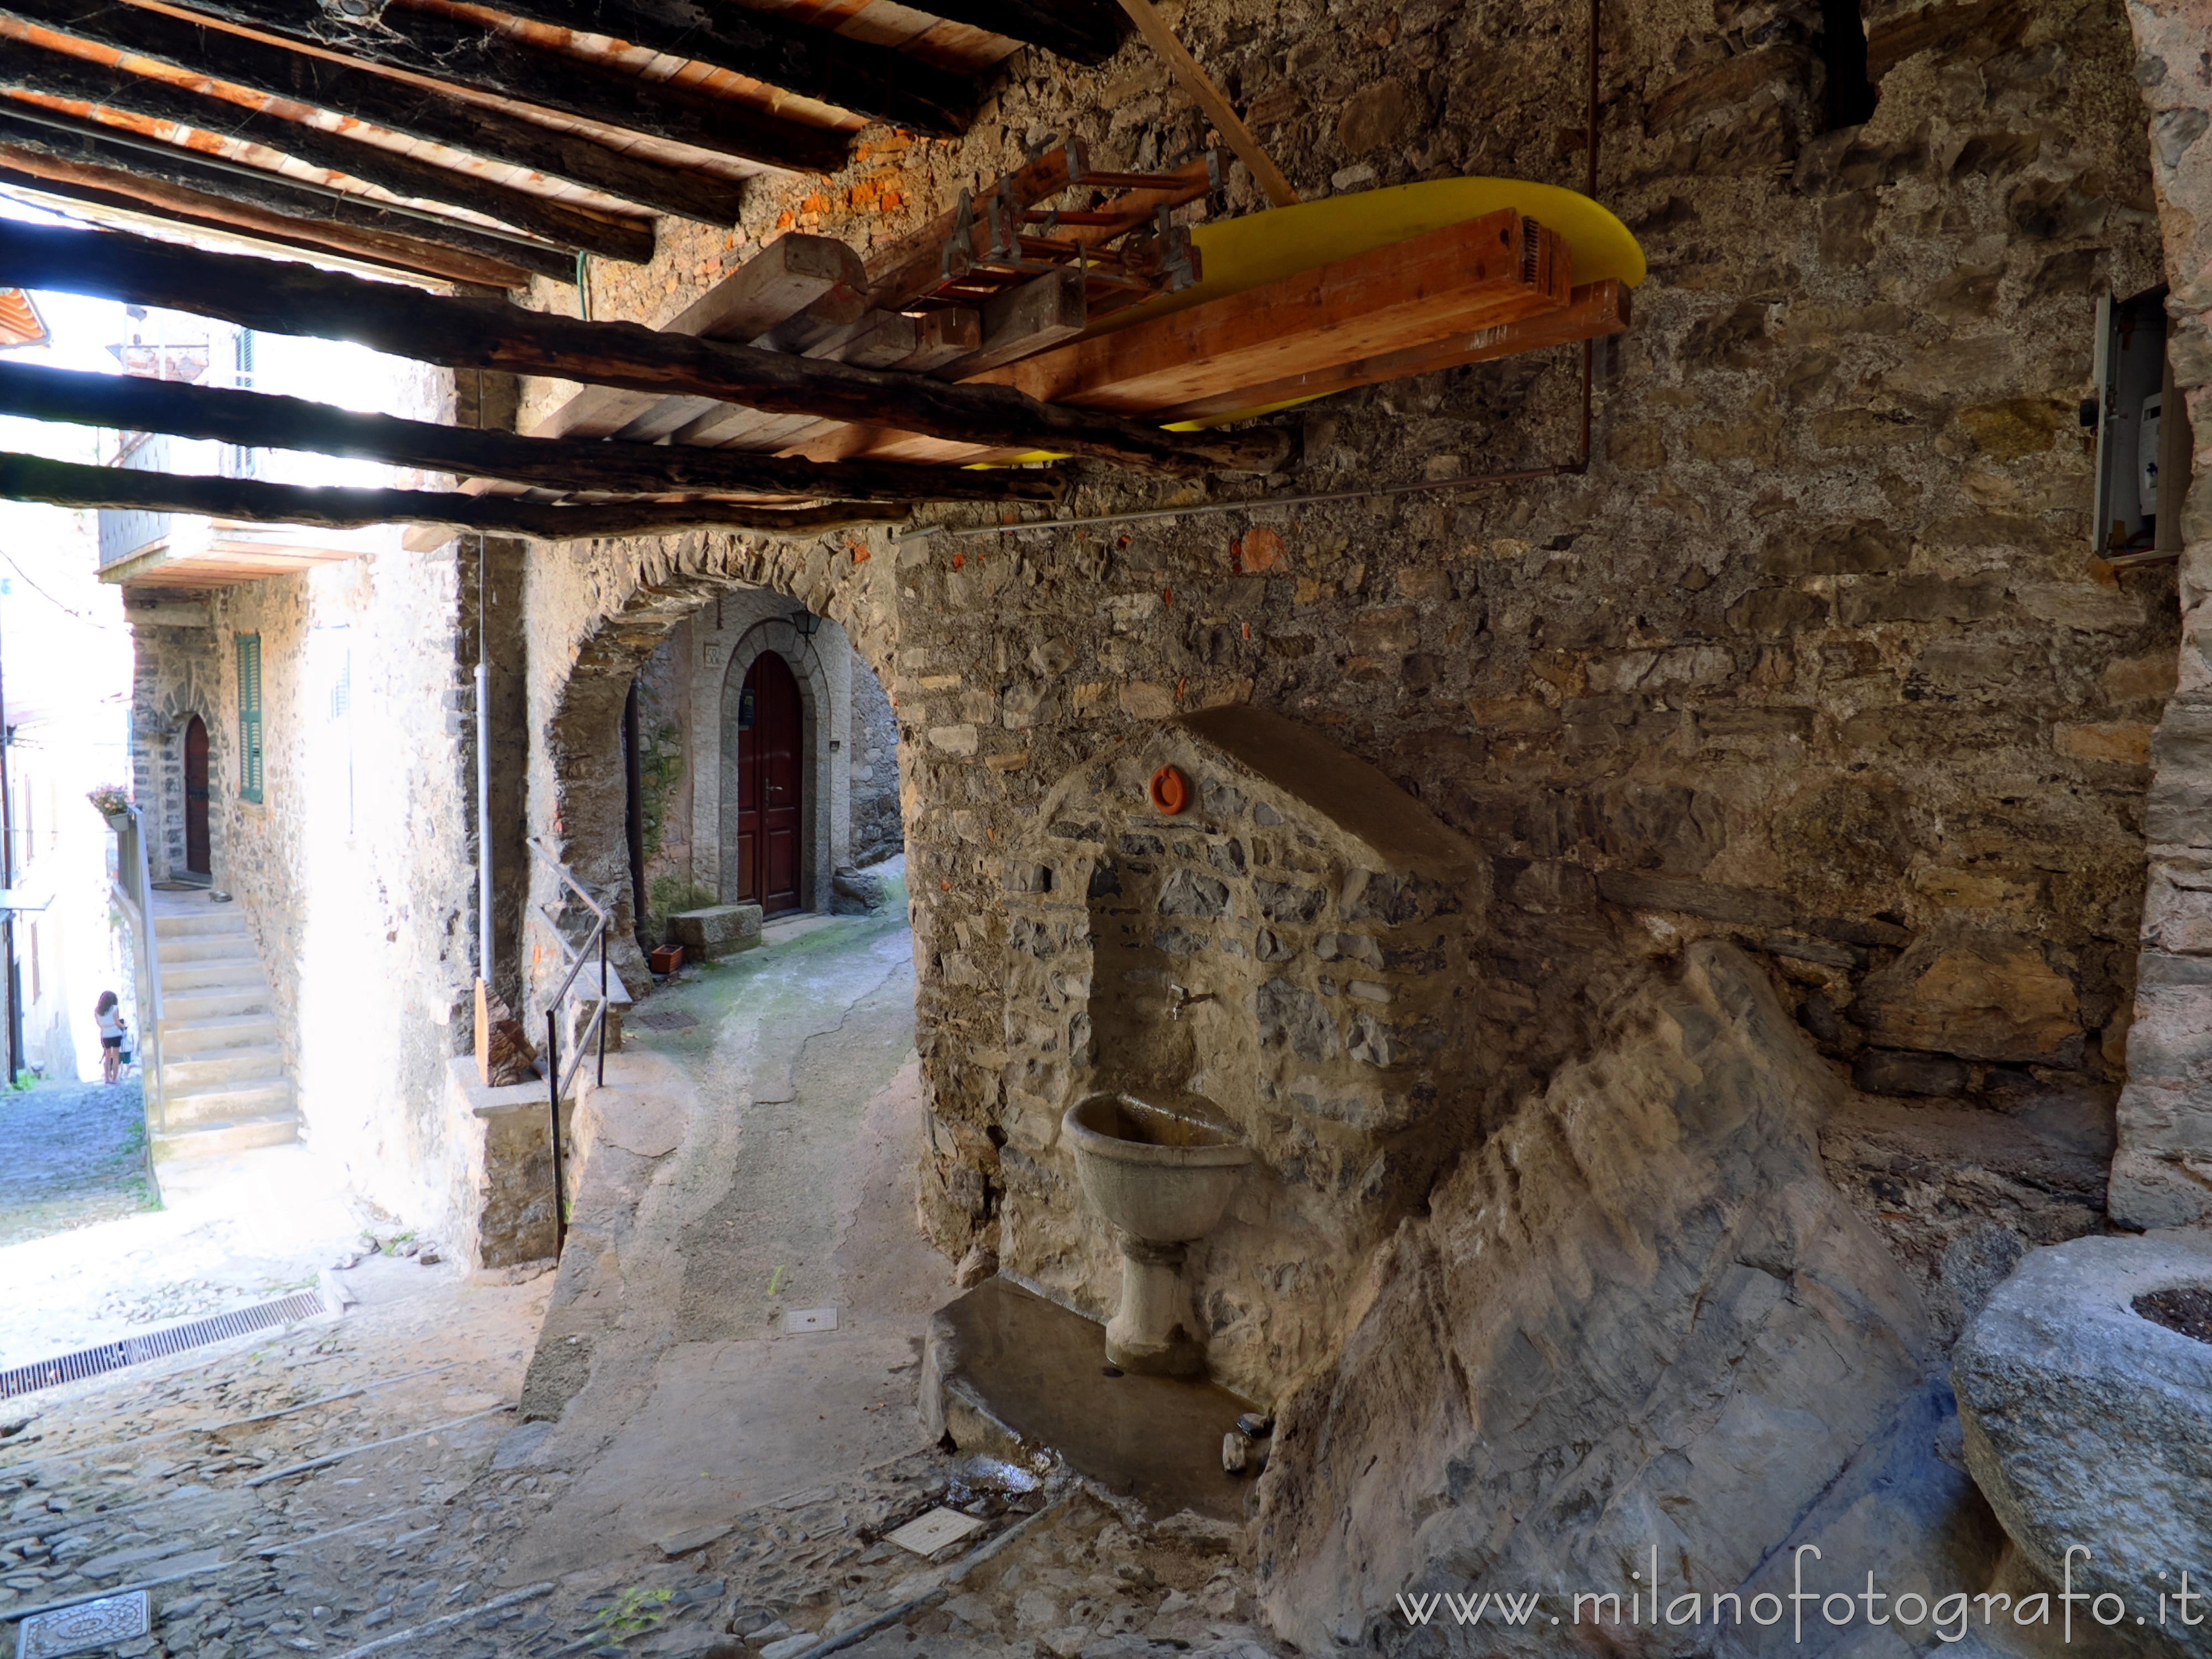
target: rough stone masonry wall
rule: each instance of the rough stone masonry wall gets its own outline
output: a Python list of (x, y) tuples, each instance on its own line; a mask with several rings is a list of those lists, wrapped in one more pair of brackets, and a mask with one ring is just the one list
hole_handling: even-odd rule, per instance
[[(2094, 296), (2160, 280), (2143, 120), (2125, 19), (2113, 0), (1869, 9), (1879, 107), (1865, 127), (1828, 133), (1818, 7), (1678, 3), (1607, 12), (1600, 196), (1638, 231), (1653, 261), (1631, 332), (1597, 351), (1596, 452), (1588, 473), (1541, 484), (939, 544), (850, 536), (763, 552), (734, 538), (615, 545), (534, 564), (535, 715), (553, 735), (543, 781), (586, 863), (620, 858), (618, 793), (569, 727), (673, 614), (726, 580), (763, 580), (847, 623), (898, 708), (933, 1163), (923, 1206), (933, 1235), (953, 1250), (988, 1227), (1001, 1189), (1006, 940), (999, 845), (1055, 779), (1181, 709), (1247, 699), (1316, 726), (1379, 767), (1485, 851), (1498, 878), (1489, 954), (1501, 1097), (1595, 1046), (1611, 984), (1707, 935), (1751, 951), (1831, 1067), (1859, 1084), (1824, 1129), (1831, 1172), (1916, 1273), (1964, 1315), (2009, 1251), (2099, 1225), (2136, 947), (2148, 738), (2175, 676), (2174, 580), (2090, 559), (2089, 455), (2072, 410), (2088, 389)], [(1526, 3), (1259, 7), (1192, 0), (1176, 24), (1309, 194), (1466, 171), (1578, 184), (1583, 8)], [(781, 223), (876, 240), (1050, 134), (1081, 133), (1104, 166), (1177, 158), (1202, 137), (1199, 117), (1135, 44), (1097, 72), (1023, 59), (967, 140), (872, 152), (838, 187), (762, 188), (738, 233), (665, 227), (666, 252), (647, 272), (600, 276), (594, 314), (662, 319)], [(1297, 470), (1243, 496), (1452, 476), (1573, 459), (1577, 358), (1560, 350), (1355, 393), (1287, 417), (1305, 440)], [(1075, 514), (1198, 500), (1198, 491), (1083, 469)], [(641, 587), (689, 570), (681, 601)]]
[(2212, 1214), (2212, 656), (2207, 651), (2212, 591), (2212, 146), (2202, 142), (2212, 121), (2212, 76), (2205, 70), (2206, 12), (2201, 5), (2131, 2), (2129, 13), (2138, 49), (2135, 76), (2150, 109), (2152, 178), (2158, 196), (2169, 278), (2169, 359), (2187, 400), (2198, 447), (2182, 525), (2180, 684), (2154, 735), (2146, 833), (2151, 846), (2149, 893), (2142, 925), (2142, 966), (2110, 1188), (2113, 1218), (2139, 1228), (2204, 1223)]
[(855, 651), (851, 673), (851, 708), (848, 751), (850, 788), (850, 860), (855, 866), (866, 866), (894, 856), (904, 850), (903, 824), (900, 810), (897, 720), (885, 690), (865, 658)]

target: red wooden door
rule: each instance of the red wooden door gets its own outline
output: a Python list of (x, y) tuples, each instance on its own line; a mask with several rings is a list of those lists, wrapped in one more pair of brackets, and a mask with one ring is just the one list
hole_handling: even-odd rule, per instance
[(738, 827), (740, 884), (738, 902), (760, 902), (765, 915), (773, 915), (800, 908), (801, 763), (801, 708), (796, 681), (787, 663), (775, 652), (764, 652), (748, 670), (740, 706), (751, 708), (751, 725), (739, 732)]
[(210, 839), (210, 777), (208, 732), (202, 720), (196, 715), (190, 720), (185, 733), (185, 833), (187, 872), (206, 876), (211, 872)]

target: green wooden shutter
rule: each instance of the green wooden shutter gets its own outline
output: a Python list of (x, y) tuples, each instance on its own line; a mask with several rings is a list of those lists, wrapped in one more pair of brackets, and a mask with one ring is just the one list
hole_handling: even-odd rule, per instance
[(240, 796), (244, 800), (258, 803), (264, 799), (264, 755), (261, 654), (261, 643), (258, 635), (236, 635), (240, 749)]

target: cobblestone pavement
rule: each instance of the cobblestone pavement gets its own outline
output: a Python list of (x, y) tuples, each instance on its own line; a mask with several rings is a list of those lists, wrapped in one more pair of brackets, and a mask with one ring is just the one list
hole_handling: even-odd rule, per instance
[[(0, 1457), (0, 1621), (88, 1595), (149, 1587), (154, 1634), (116, 1650), (123, 1659), (262, 1659), (297, 1651), (361, 1659), (381, 1651), (451, 1659), (637, 1653), (728, 1659), (793, 1659), (842, 1638), (857, 1659), (1261, 1659), (1274, 1650), (1254, 1631), (1242, 1533), (1187, 1516), (1157, 1525), (1080, 1483), (925, 1447), (555, 1581), (516, 1582), (507, 1571), (578, 1473), (530, 1466), (545, 1425), (516, 1423), (513, 1411), (551, 1279), (501, 1286), (380, 1255), (337, 1277), (363, 1298), (353, 1311), (199, 1358), (13, 1402)], [(884, 1536), (908, 1519), (945, 1504), (982, 1523), (938, 1558), (925, 1560)]]
[(46, 1082), (24, 1091), (0, 1091), (0, 1247), (123, 1217), (153, 1207), (155, 1193), (147, 1175), (146, 1140), (139, 1084), (135, 1075), (118, 1084)]

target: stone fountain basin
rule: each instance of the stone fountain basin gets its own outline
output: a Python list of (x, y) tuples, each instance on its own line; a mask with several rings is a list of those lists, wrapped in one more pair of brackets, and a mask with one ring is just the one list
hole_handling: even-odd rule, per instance
[[(1970, 1469), (2011, 1539), (2043, 1576), (2059, 1581), (2069, 1546), (2093, 1552), (2071, 1562), (2074, 1588), (2121, 1595), (2134, 1613), (2155, 1608), (2157, 1592), (2187, 1566), (2194, 1587), (2212, 1567), (2212, 1346), (2139, 1315), (2133, 1300), (2164, 1290), (2212, 1285), (2212, 1236), (2171, 1231), (2132, 1237), (2087, 1237), (2030, 1251), (1960, 1339), (1952, 1364)], [(2174, 1650), (2170, 1638), (2129, 1627), (2129, 1636), (2154, 1650)]]
[(1161, 1105), (1120, 1091), (1091, 1095), (1069, 1108), (1063, 1118), (1063, 1131), (1073, 1151), (1079, 1182), (1093, 1204), (1108, 1220), (1130, 1237), (1158, 1243), (1185, 1243), (1204, 1236), (1218, 1223), (1253, 1153), (1229, 1129), (1193, 1111)]

